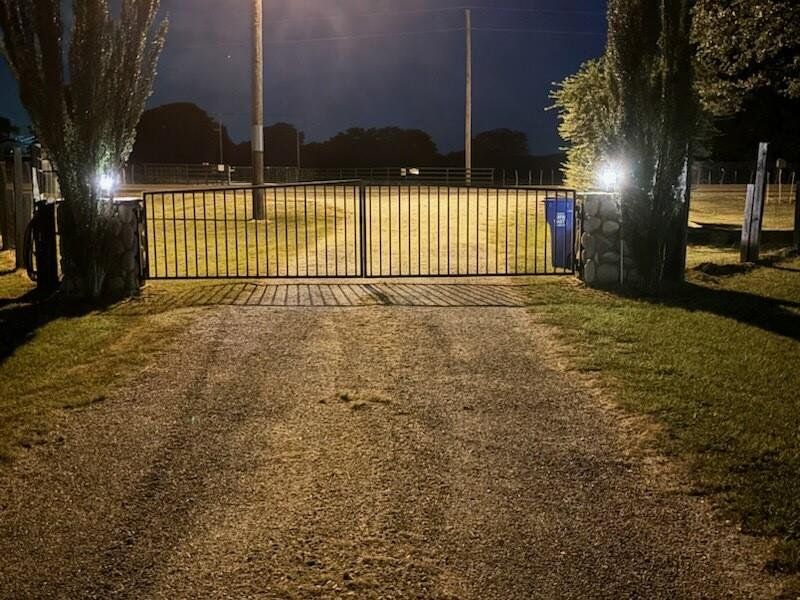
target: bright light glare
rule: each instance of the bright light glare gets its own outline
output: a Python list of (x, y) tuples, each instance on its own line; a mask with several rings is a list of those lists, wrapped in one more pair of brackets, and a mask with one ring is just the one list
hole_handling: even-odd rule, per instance
[(598, 174), (598, 182), (604, 190), (615, 191), (619, 189), (623, 177), (622, 172), (617, 165), (609, 164), (605, 164), (601, 168)]
[(115, 186), (115, 180), (113, 176), (109, 174), (101, 174), (98, 178), (97, 182), (100, 190), (105, 194), (110, 196), (114, 190)]

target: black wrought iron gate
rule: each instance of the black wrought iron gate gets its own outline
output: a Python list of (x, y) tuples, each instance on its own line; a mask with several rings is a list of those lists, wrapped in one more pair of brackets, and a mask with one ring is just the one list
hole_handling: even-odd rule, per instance
[(145, 255), (149, 279), (224, 278), (426, 277), (431, 276), (527, 275), (574, 273), (577, 222), (574, 191), (554, 188), (511, 188), (422, 185), (365, 185), (360, 181), (327, 181), (276, 186), (173, 190), (144, 194), (146, 217)]

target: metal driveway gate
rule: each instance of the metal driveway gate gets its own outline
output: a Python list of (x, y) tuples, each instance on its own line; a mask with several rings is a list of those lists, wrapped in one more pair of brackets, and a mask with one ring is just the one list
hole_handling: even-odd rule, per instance
[(539, 188), (460, 187), (432, 185), (364, 185), (358, 180), (302, 183), (276, 186), (193, 189), (145, 193), (146, 233), (143, 241), (147, 278), (160, 279), (219, 278), (322, 278), (574, 274), (577, 219), (574, 190)]

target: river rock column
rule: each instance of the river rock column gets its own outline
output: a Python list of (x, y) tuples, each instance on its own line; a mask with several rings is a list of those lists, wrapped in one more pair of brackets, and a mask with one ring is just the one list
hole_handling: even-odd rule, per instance
[(622, 285), (633, 284), (638, 279), (638, 273), (627, 243), (624, 238), (624, 226), (620, 212), (618, 197), (613, 194), (593, 193), (586, 195), (584, 200), (581, 245), (581, 256), (583, 279), (589, 285), (595, 287), (610, 287), (621, 283), (620, 261), (622, 261)]
[(115, 272), (108, 273), (107, 288), (110, 295), (119, 297), (130, 296), (138, 294), (143, 282), (142, 256), (140, 250), (140, 240), (143, 209), (142, 199), (120, 199), (114, 201), (113, 228), (114, 238), (110, 249), (113, 259), (110, 264), (114, 265)]

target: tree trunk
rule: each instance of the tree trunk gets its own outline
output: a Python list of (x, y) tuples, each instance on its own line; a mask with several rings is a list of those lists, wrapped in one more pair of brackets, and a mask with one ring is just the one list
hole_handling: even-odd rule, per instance
[(96, 300), (106, 295), (108, 291), (107, 281), (109, 273), (114, 272), (112, 243), (115, 236), (115, 231), (110, 203), (97, 198), (91, 189), (85, 186), (75, 186), (70, 182), (62, 186), (64, 201), (59, 210), (59, 225), (62, 254), (63, 288), (68, 296), (81, 299)]

